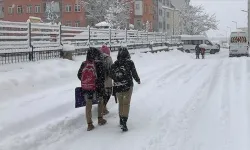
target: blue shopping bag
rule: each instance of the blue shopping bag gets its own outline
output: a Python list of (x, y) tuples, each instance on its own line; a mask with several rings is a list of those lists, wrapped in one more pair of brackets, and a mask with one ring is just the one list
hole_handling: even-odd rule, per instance
[[(84, 91), (81, 87), (76, 87), (75, 90), (75, 108), (78, 108), (86, 106), (86, 101), (84, 97), (85, 92)], [(94, 97), (93, 100), (92, 104), (95, 105), (93, 104), (98, 104), (98, 101), (96, 97)]]

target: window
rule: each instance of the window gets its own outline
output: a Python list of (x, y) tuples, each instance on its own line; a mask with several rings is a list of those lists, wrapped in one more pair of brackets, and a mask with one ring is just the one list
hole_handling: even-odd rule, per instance
[(140, 5), (138, 4), (136, 4), (136, 9), (139, 10), (140, 9)]
[(138, 28), (142, 27), (141, 26), (141, 20), (138, 20), (136, 21), (137, 27)]
[(8, 14), (13, 14), (13, 7), (11, 6), (9, 7), (8, 8)]
[(71, 5), (66, 5), (66, 6), (65, 9), (66, 7), (66, 12), (71, 12)]
[(66, 26), (71, 26), (71, 21), (66, 21)]
[(36, 5), (35, 8), (35, 13), (41, 13), (41, 6), (40, 5)]
[(182, 42), (186, 45), (196, 45), (199, 44), (197, 45), (203, 44), (203, 40), (185, 40)]
[(163, 29), (165, 32), (166, 28), (166, 22), (164, 20), (163, 25)]
[(163, 9), (159, 9), (159, 16), (162, 16), (163, 11), (161, 10)]
[(144, 13), (148, 12), (147, 11), (147, 5), (145, 3), (144, 8)]
[(166, 0), (167, 6), (170, 6), (170, 1), (168, 0)]
[(79, 27), (80, 25), (80, 21), (76, 21), (75, 23), (75, 27)]
[(154, 14), (154, 7), (152, 5), (150, 8), (150, 13), (153, 14)]
[(170, 28), (170, 26), (171, 25), (167, 24), (167, 30), (171, 29)]
[(18, 14), (22, 14), (23, 12), (22, 6), (17, 6), (17, 12)]
[(75, 4), (75, 12), (80, 12), (81, 10), (81, 6), (79, 4)]
[(213, 45), (212, 44), (210, 41), (207, 40), (206, 39), (205, 44), (209, 45)]
[(32, 13), (32, 5), (27, 5), (27, 13), (30, 13), (28, 14)]
[(171, 13), (167, 12), (167, 18), (170, 18), (170, 14)]
[(159, 28), (162, 28), (162, 22), (159, 22)]

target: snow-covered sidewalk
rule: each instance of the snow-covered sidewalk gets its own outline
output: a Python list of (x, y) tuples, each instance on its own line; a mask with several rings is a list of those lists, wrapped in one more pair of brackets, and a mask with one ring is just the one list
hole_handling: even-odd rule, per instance
[[(248, 93), (250, 86), (250, 59), (244, 57), (240, 58), (228, 58), (228, 50), (223, 50), (217, 55), (208, 55), (206, 60), (195, 60), (193, 55), (174, 50), (169, 52), (163, 52), (155, 54), (145, 54), (137, 53), (132, 56), (140, 75), (142, 84), (135, 86), (132, 98), (130, 117), (128, 122), (129, 132), (123, 134), (118, 126), (118, 106), (112, 97), (108, 105), (110, 112), (106, 117), (108, 124), (101, 127), (97, 126), (97, 107), (93, 106), (93, 119), (97, 128), (90, 132), (86, 132), (86, 125), (84, 108), (74, 109), (74, 88), (80, 84), (76, 76), (77, 71), (84, 57), (78, 57), (76, 61), (58, 60), (41, 61), (33, 64), (23, 64), (22, 68), (12, 65), (10, 69), (2, 67), (0, 77), (0, 93), (6, 98), (0, 100), (0, 150), (68, 150), (89, 149), (93, 150), (108, 149), (160, 150), (212, 150), (237, 150), (249, 150), (250, 132), (250, 105)], [(16, 75), (20, 75), (11, 86), (10, 83)], [(8, 80), (4, 83), (3, 77)]]

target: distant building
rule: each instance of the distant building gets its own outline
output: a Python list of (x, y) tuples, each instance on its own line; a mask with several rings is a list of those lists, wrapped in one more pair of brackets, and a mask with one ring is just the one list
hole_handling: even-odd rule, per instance
[(146, 28), (146, 22), (148, 21), (150, 25), (149, 31), (157, 31), (158, 29), (158, 22), (157, 17), (158, 19), (157, 12), (158, 14), (157, 7), (156, 3), (157, 4), (155, 0), (136, 0), (134, 3), (134, 23), (135, 29), (141, 30), (145, 30)]
[(190, 3), (190, 0), (166, 0), (165, 6), (164, 11), (165, 11), (164, 15), (165, 13), (166, 28), (167, 29), (162, 31), (166, 31), (168, 35), (172, 35), (181, 34), (182, 30), (182, 25), (180, 21), (180, 12), (182, 8), (186, 5)]
[(29, 19), (29, 16), (39, 17), (40, 18), (45, 22), (56, 22), (56, 23), (60, 22), (65, 25), (72, 26), (85, 26), (86, 24), (84, 11), (81, 7), (81, 6), (75, 3), (75, 0), (3, 0), (4, 2), (4, 20), (8, 21), (12, 21), (25, 22)]

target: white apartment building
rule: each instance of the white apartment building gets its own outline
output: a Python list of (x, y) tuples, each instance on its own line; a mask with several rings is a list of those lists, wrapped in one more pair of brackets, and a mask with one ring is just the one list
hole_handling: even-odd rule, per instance
[[(163, 9), (164, 15), (164, 17), (162, 18), (165, 22), (165, 29), (164, 26), (161, 30), (159, 27), (159, 31), (166, 32), (167, 32), (168, 35), (179, 34), (180, 34), (182, 29), (182, 25), (180, 23), (179, 11), (183, 8), (184, 5), (189, 4), (190, 0), (165, 0), (165, 4), (164, 6), (164, 3), (159, 4), (158, 7), (159, 9)], [(159, 19), (159, 25), (160, 24), (161, 24), (160, 22), (163, 21)], [(164, 1), (164, 0), (157, 0), (160, 1)], [(161, 7), (163, 6), (164, 8)], [(159, 17), (160, 19), (160, 16)]]

